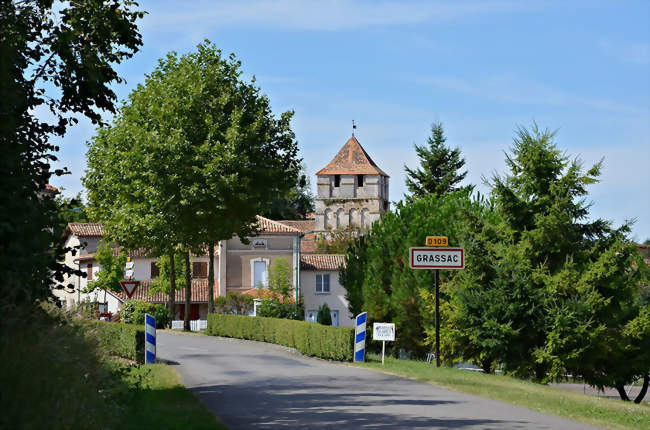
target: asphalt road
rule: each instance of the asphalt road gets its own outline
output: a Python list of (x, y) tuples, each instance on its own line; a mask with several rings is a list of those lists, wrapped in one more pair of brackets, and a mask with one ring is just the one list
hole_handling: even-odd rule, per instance
[(269, 429), (273, 428), (310, 429), (334, 428), (341, 429), (593, 429), (593, 427), (500, 402), (449, 391), (430, 385), (372, 371), (304, 357), (276, 345), (180, 333), (159, 332), (157, 338), (157, 356), (176, 365), (184, 384), (190, 389), (231, 429)]

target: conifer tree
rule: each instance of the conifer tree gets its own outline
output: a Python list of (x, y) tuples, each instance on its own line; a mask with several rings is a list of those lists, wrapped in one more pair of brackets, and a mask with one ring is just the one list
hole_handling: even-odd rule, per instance
[(457, 185), (466, 177), (467, 171), (461, 171), (465, 163), (459, 148), (452, 149), (445, 145), (446, 140), (442, 124), (438, 122), (432, 125), (431, 134), (426, 145), (413, 145), (420, 160), (420, 168), (413, 170), (405, 165), (404, 167), (407, 174), (406, 184), (412, 198), (418, 199), (430, 194), (442, 195), (464, 188), (472, 189), (472, 186), (461, 187)]

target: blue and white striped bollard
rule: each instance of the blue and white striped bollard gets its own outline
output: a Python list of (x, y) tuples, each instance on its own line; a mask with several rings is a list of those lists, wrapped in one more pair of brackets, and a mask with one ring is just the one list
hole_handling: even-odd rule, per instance
[(364, 312), (356, 316), (355, 323), (355, 334), (354, 357), (354, 362), (365, 362), (365, 346), (366, 330), (367, 312)]
[(148, 314), (145, 314), (145, 364), (155, 364), (156, 358), (156, 321), (154, 317)]

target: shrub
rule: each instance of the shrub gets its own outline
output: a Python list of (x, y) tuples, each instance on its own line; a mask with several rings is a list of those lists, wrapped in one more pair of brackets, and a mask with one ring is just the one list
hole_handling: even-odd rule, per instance
[(332, 325), (331, 314), (331, 312), (329, 306), (325, 303), (319, 307), (317, 315), (317, 322), (320, 324), (330, 326)]
[(254, 304), (254, 298), (249, 295), (238, 293), (234, 291), (228, 291), (226, 296), (221, 296), (214, 299), (214, 305), (215, 313), (225, 314), (248, 315), (253, 308)]
[(123, 303), (119, 318), (126, 324), (144, 325), (144, 318), (145, 314), (151, 314), (156, 320), (156, 324), (157, 328), (163, 328), (167, 326), (169, 319), (168, 309), (162, 304), (157, 304), (140, 301), (133, 300)]
[(240, 316), (232, 315), (209, 314), (207, 334), (218, 336), (254, 340), (282, 345), (294, 348), (306, 355), (329, 359), (344, 361), (351, 361), (353, 356), (353, 339), (354, 329), (350, 327), (339, 327), (325, 326), (308, 322), (274, 318)]
[(96, 321), (85, 321), (84, 323), (88, 328), (90, 333), (97, 341), (100, 347), (108, 354), (130, 359), (142, 363), (144, 362), (145, 336), (144, 323), (141, 325), (136, 325), (120, 323), (113, 323), (94, 320)]

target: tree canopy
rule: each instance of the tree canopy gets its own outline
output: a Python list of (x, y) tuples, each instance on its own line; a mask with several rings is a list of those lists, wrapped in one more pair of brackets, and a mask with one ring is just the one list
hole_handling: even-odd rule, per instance
[(57, 227), (57, 206), (44, 190), (52, 174), (59, 175), (66, 173), (65, 169), (51, 170), (51, 163), (56, 160), (55, 152), (59, 149), (50, 141), (54, 137), (64, 135), (68, 127), (78, 121), (76, 115), (88, 117), (95, 124), (101, 123), (101, 111), (113, 112), (116, 96), (109, 85), (122, 82), (114, 67), (134, 55), (142, 43), (135, 22), (145, 14), (136, 10), (135, 2), (99, 0), (65, 3), (54, 9), (52, 0), (0, 1), (0, 117), (1, 173), (0, 197), (3, 205), (0, 215), (0, 302), (12, 305), (28, 303), (48, 295), (53, 281), (62, 282), (64, 273), (72, 272), (58, 261), (63, 252), (60, 231)]
[[(431, 135), (427, 140), (426, 145), (414, 145), (420, 161), (420, 168), (412, 169), (405, 165), (404, 168), (407, 174), (406, 183), (411, 198), (421, 198), (428, 194), (441, 195), (462, 189), (458, 184), (466, 178), (467, 171), (461, 172), (466, 161), (461, 156), (460, 148), (452, 149), (445, 145), (446, 139), (443, 128), (442, 123), (433, 123), (431, 129)], [(464, 188), (472, 189), (471, 185)]]

